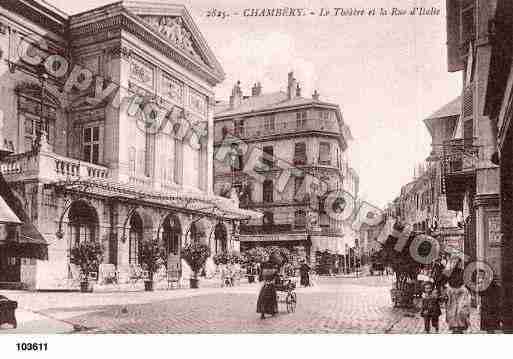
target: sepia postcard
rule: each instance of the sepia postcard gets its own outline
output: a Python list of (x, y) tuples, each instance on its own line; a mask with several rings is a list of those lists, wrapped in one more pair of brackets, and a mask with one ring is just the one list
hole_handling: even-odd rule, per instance
[[(323, 0), (319, 1), (107, 0), (0, 0), (0, 339), (22, 335), (83, 334), (483, 334), (513, 333), (513, 2), (509, 0)], [(48, 352), (48, 340), (16, 340), (15, 352)]]

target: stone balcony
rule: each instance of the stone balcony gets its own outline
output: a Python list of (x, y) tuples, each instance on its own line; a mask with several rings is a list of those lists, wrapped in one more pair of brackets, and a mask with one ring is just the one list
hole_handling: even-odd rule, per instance
[[(280, 135), (294, 134), (300, 132), (306, 132), (310, 131), (334, 133), (340, 133), (339, 123), (335, 120), (325, 120), (310, 118), (311, 119), (286, 121), (277, 121), (273, 124), (265, 124), (262, 120), (260, 125), (246, 125), (242, 127), (234, 128), (226, 128), (224, 134), (229, 134), (240, 139), (251, 139), (275, 136)], [(216, 138), (216, 142), (221, 140), (221, 138)]]
[(0, 171), (8, 182), (31, 180), (37, 179), (43, 182), (55, 182), (67, 180), (84, 179), (107, 179), (109, 176), (109, 171), (107, 167), (102, 166), (59, 155), (49, 151), (41, 151), (36, 154), (31, 151), (23, 153), (10, 155), (0, 161)]

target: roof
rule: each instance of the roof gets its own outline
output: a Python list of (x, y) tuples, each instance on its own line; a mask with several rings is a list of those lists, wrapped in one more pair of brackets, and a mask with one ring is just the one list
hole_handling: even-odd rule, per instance
[(316, 105), (337, 107), (337, 105), (325, 102), (318, 101), (310, 98), (299, 97), (292, 99), (288, 99), (287, 93), (282, 91), (277, 92), (268, 93), (257, 96), (248, 97), (242, 100), (241, 105), (231, 109), (228, 103), (221, 103), (216, 106), (215, 116), (218, 117), (237, 115), (245, 113), (266, 111), (298, 106), (312, 105)]
[(454, 116), (459, 116), (461, 112), (461, 101), (462, 99), (460, 95), (459, 97), (458, 97), (442, 107), (429, 116), (426, 120), (437, 119)]

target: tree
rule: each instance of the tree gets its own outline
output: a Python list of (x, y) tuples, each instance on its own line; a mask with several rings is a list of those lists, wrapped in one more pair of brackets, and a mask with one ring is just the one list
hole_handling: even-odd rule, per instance
[(410, 247), (415, 237), (415, 233), (412, 233), (403, 246), (402, 243), (396, 248), (399, 238), (388, 236), (380, 251), (377, 252), (376, 256), (376, 260), (388, 267), (392, 268), (396, 276), (396, 289), (406, 290), (408, 281), (415, 281), (422, 267), (422, 264), (415, 260), (410, 253)]
[(71, 250), (70, 257), (70, 262), (75, 265), (79, 267), (84, 280), (87, 281), (89, 273), (97, 273), (99, 269), (99, 266), (102, 261), (103, 257), (103, 249), (100, 243), (96, 241), (87, 241), (74, 246)]
[(182, 248), (181, 254), (183, 258), (192, 270), (194, 275), (194, 279), (197, 279), (199, 273), (205, 264), (207, 260), (211, 253), (209, 246), (193, 241)]
[(157, 272), (160, 266), (166, 263), (166, 257), (167, 257), (165, 249), (157, 239), (153, 239), (148, 241), (143, 241), (140, 252), (140, 261), (144, 269), (148, 271), (149, 275), (149, 280), (153, 280), (153, 275)]

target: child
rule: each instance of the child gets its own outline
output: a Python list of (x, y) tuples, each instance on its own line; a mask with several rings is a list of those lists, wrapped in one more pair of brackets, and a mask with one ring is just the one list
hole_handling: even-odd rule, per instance
[(426, 333), (430, 333), (431, 325), (432, 325), (437, 333), (439, 332), (439, 318), (441, 314), (440, 303), (440, 297), (438, 291), (435, 289), (433, 289), (433, 283), (427, 281), (424, 285), (424, 290), (422, 296), (422, 303), (421, 316), (424, 317), (425, 331)]

